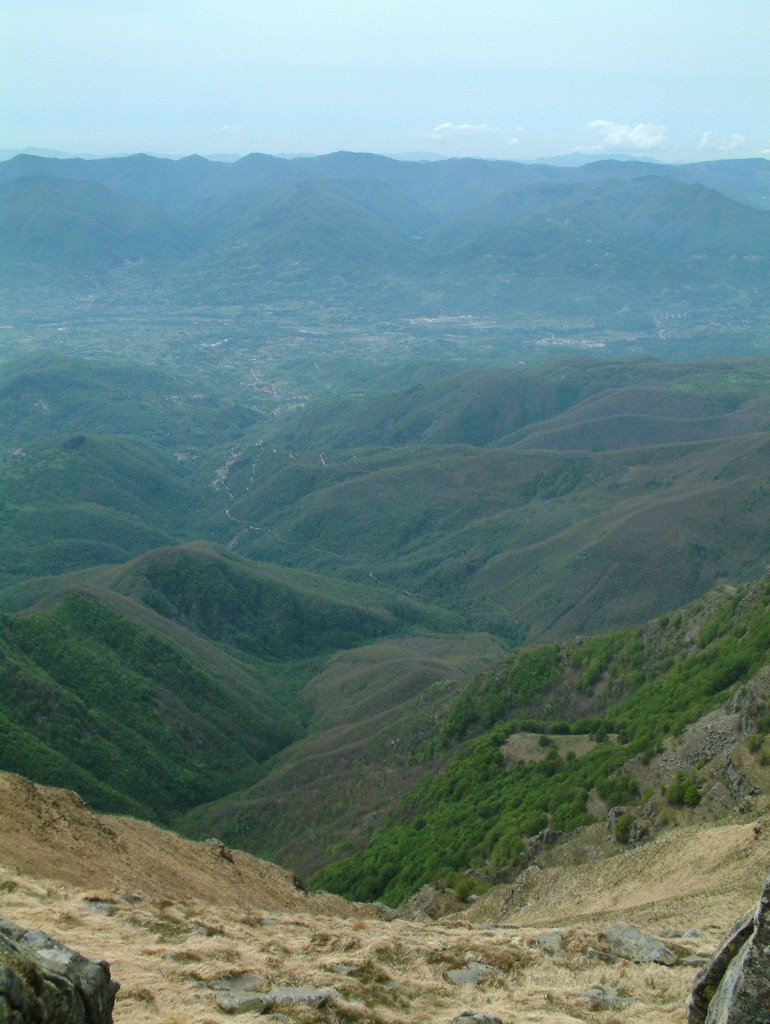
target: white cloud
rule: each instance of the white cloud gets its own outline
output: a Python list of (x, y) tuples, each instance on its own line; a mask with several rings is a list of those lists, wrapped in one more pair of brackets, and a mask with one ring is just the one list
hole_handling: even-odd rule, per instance
[(733, 133), (727, 138), (718, 138), (714, 132), (707, 131), (702, 134), (698, 147), (702, 151), (707, 150), (725, 152), (733, 151), (745, 147), (746, 143), (746, 139), (744, 135), (737, 132)]
[(602, 136), (601, 143), (591, 148), (596, 152), (625, 150), (629, 149), (643, 151), (659, 148), (666, 142), (668, 134), (666, 128), (662, 125), (649, 122), (635, 125), (621, 124), (606, 120), (598, 119), (590, 122), (589, 127), (599, 131)]
[(446, 122), (438, 125), (430, 131), (424, 134), (426, 138), (434, 140), (442, 140), (454, 138), (464, 138), (472, 135), (476, 135), (480, 134), (487, 135), (492, 132), (491, 126), (484, 124), (471, 124), (467, 123), (459, 124), (455, 124), (451, 122)]
[(704, 131), (698, 145), (698, 149), (702, 151), (703, 150), (713, 149), (715, 145), (715, 134), (711, 131)]

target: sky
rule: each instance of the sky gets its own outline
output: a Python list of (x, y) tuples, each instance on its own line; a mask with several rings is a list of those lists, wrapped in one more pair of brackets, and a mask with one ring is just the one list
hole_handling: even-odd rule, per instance
[(145, 152), (167, 155), (272, 153), (307, 154), (341, 150), (525, 160), (571, 153), (621, 153), (675, 162), (770, 155), (770, 0), (368, 0), (0, 0), (0, 150), (34, 148), (99, 155)]

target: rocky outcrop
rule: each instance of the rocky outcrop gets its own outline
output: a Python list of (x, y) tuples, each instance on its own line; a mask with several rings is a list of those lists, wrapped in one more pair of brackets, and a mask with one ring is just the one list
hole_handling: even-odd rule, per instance
[(657, 938), (647, 935), (633, 926), (621, 923), (615, 926), (603, 936), (603, 943), (609, 955), (639, 963), (656, 963), (668, 966), (673, 966), (677, 959), (676, 954)]
[(562, 831), (549, 829), (545, 829), (528, 839), (529, 853), (531, 857), (536, 857), (545, 850), (557, 844), (564, 834)]
[(111, 1024), (114, 1001), (119, 985), (111, 980), (109, 964), (105, 961), (95, 962), (87, 959), (40, 931), (28, 931), (0, 916), (0, 1024), (26, 1024), (33, 1021), (44, 1021), (48, 1024)]
[(204, 841), (205, 847), (215, 856), (225, 860), (230, 863), (234, 863), (234, 859), (232, 851), (220, 840), (216, 838), (210, 838)]
[(425, 885), (399, 908), (398, 916), (407, 920), (419, 921), (436, 920), (464, 909), (465, 905), (451, 890), (438, 889), (430, 885)]
[(629, 809), (625, 806), (614, 806), (609, 811), (607, 815), (607, 829), (610, 834), (614, 836), (617, 823), (622, 817), (628, 813)]
[(738, 922), (712, 960), (697, 976), (688, 1004), (688, 1024), (770, 1024), (770, 877), (767, 878), (756, 912), (745, 917)]

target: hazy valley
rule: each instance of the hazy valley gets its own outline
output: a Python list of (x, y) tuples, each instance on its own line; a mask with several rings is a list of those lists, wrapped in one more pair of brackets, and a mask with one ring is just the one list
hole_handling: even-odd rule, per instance
[[(338, 989), (330, 1009), (289, 1008), (289, 1020), (449, 1020), (467, 1006), (512, 1021), (681, 1021), (697, 963), (756, 898), (767, 869), (770, 774), (770, 486), (770, 163), (759, 159), (673, 166), (607, 161), (576, 168), (460, 160), (422, 164), (346, 153), (290, 161), (254, 155), (232, 164), (140, 157), (87, 161), (18, 157), (0, 164), (3, 300), (0, 349), (0, 749), (3, 907), (111, 962), (123, 986), (116, 1021), (217, 1020), (213, 982), (254, 971), (271, 984)], [(650, 931), (674, 930), (675, 968), (590, 957), (612, 925), (628, 920)], [(477, 987), (455, 989), (447, 974), (472, 960), (492, 969)], [(234, 861), (174, 833), (235, 848)], [(15, 779), (76, 791), (89, 805)], [(295, 872), (322, 896), (304, 893), (286, 872)]]

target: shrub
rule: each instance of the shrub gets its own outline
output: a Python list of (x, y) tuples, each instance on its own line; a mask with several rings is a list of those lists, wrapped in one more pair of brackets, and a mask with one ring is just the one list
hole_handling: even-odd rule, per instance
[(635, 821), (635, 817), (631, 812), (627, 812), (620, 817), (615, 824), (614, 833), (615, 840), (622, 845), (626, 845), (630, 842), (633, 825)]
[(437, 888), (451, 890), (458, 899), (466, 904), (472, 896), (480, 894), (489, 888), (488, 884), (462, 871), (456, 871), (450, 873), (437, 883)]
[(569, 735), (572, 730), (570, 725), (566, 721), (560, 720), (551, 721), (548, 726), (548, 733), (555, 735)]
[(638, 786), (634, 780), (624, 775), (618, 775), (610, 778), (602, 778), (597, 781), (596, 788), (600, 796), (608, 805), (620, 805), (628, 802), (638, 794)]
[(680, 770), (666, 789), (665, 795), (668, 803), (673, 806), (684, 806), (693, 807), (699, 804), (701, 795), (693, 772), (686, 774)]
[(758, 733), (766, 734), (770, 733), (770, 714), (764, 714), (757, 720), (756, 725)]

